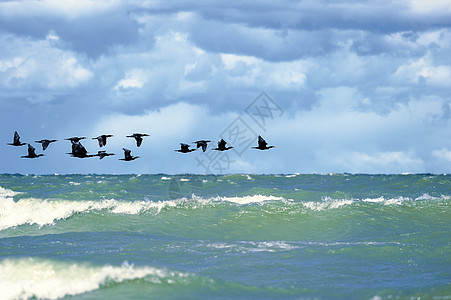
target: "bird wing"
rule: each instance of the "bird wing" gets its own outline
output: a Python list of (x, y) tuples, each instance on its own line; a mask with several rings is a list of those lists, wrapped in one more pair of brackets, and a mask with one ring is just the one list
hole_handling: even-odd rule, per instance
[(102, 135), (101, 138), (102, 145), (100, 145), (100, 140), (99, 143), (100, 147), (105, 146), (106, 146), (107, 141), (107, 137), (106, 135)]
[(124, 155), (126, 159), (131, 158), (131, 150), (124, 148), (123, 147)]
[(49, 140), (42, 140), (41, 143), (42, 141), (42, 145), (43, 151), (46, 150), (47, 147), (49, 146), (50, 142)]
[(28, 155), (29, 157), (33, 157), (36, 156), (35, 151), (35, 149), (32, 145), (28, 144)]
[(218, 142), (218, 148), (225, 148), (225, 147), (227, 143), (222, 139)]
[(20, 137), (17, 131), (15, 131), (14, 136), (14, 144), (19, 143), (20, 143)]
[(137, 143), (137, 147), (141, 147), (139, 146), (141, 145), (143, 140), (141, 136), (135, 136), (136, 141)]
[(72, 154), (77, 157), (83, 157), (87, 155), (87, 151), (86, 149), (81, 143), (77, 142), (72, 144)]

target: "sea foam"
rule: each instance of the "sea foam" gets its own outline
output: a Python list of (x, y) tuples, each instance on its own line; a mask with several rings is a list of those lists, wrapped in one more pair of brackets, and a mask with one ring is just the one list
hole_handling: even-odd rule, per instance
[(222, 197), (221, 200), (238, 204), (243, 204), (258, 203), (268, 201), (280, 201), (287, 200), (282, 197), (273, 196), (257, 195), (251, 195), (253, 196), (233, 197)]
[(228, 202), (240, 205), (255, 203), (260, 203), (266, 201), (277, 201), (286, 200), (282, 197), (258, 195), (238, 197), (223, 197), (203, 198), (192, 195), (192, 198), (185, 198), (163, 201), (120, 201), (112, 199), (106, 199), (97, 201), (51, 200), (35, 198), (26, 198), (16, 201), (11, 197), (17, 193), (12, 191), (3, 189), (0, 204), (0, 230), (4, 230), (10, 228), (26, 224), (42, 226), (49, 225), (54, 225), (56, 221), (69, 218), (75, 214), (84, 213), (88, 213), (94, 211), (106, 210), (114, 214), (122, 214), (137, 215), (143, 213), (149, 213), (158, 214), (164, 209), (190, 205), (200, 206), (209, 205), (222, 202)]
[(109, 200), (91, 201), (50, 200), (32, 198), (22, 199), (16, 202), (11, 197), (5, 197), (0, 203), (0, 230), (1, 230), (25, 224), (31, 225), (35, 224), (41, 227), (45, 225), (54, 225), (55, 221), (68, 218), (77, 213), (88, 213), (92, 211), (107, 210), (115, 214), (138, 214), (151, 210), (158, 214), (164, 207), (176, 207), (181, 201), (176, 200), (160, 202), (140, 201), (118, 201), (113, 199)]
[(136, 267), (125, 262), (120, 266), (112, 266), (108, 265), (100, 266), (95, 266), (87, 264), (61, 262), (57, 261), (30, 258), (23, 258), (19, 259), (6, 259), (0, 262), (0, 289), (2, 292), (2, 299), (28, 299), (34, 297), (39, 299), (43, 298), (48, 299), (57, 299), (66, 296), (72, 296), (95, 290), (108, 283), (113, 282), (118, 283), (129, 280), (145, 278), (149, 278), (151, 282), (160, 282), (165, 279), (170, 283), (172, 278), (177, 277), (185, 277), (189, 274), (174, 272), (168, 272), (167, 270), (146, 266)]
[(18, 194), (21, 194), (18, 192), (16, 192), (9, 189), (6, 189), (0, 186), (0, 201), (2, 198), (6, 198), (13, 197)]

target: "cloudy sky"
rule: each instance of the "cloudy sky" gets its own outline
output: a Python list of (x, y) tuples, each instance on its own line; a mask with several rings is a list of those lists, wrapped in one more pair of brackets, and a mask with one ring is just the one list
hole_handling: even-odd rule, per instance
[[(0, 173), (46, 174), (85, 173), (320, 173), (339, 172), (362, 173), (448, 173), (451, 169), (451, 6), (450, 0), (310, 1), (206, 1), (24, 0), (26, 1), (0, 1)], [(96, 158), (82, 159), (68, 157), (70, 142), (62, 139), (74, 136), (87, 136), (82, 142), (89, 152), (96, 153), (100, 147), (92, 138), (101, 134), (113, 134), (104, 150), (117, 154), (100, 160)], [(212, 139), (209, 150), (184, 154), (175, 152), (181, 142), (190, 143), (198, 139)], [(17, 129), (23, 142), (31, 142), (44, 157), (37, 159), (24, 159), (19, 156), (27, 154), (26, 146), (18, 147), (9, 146)], [(221, 137), (235, 149), (223, 153), (211, 150)], [(257, 135), (262, 135), (274, 149), (262, 151), (249, 148), (257, 145)], [(120, 161), (123, 146), (142, 158), (130, 162)], [(150, 134), (139, 148), (127, 135), (136, 132)], [(34, 141), (43, 138), (60, 139), (44, 152)]]

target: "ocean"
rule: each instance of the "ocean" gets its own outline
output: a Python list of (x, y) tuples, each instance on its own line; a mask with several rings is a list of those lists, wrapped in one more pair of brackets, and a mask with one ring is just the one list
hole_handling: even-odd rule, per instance
[(0, 299), (374, 299), (451, 299), (451, 176), (427, 174), (394, 175), (324, 174), (258, 175), (251, 174), (215, 175), (43, 175), (0, 175)]

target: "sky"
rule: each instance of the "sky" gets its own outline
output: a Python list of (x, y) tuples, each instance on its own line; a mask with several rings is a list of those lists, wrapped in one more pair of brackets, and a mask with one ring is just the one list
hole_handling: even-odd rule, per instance
[[(309, 173), (449, 173), (451, 169), (451, 6), (450, 0), (310, 1), (211, 1), (25, 0), (26, 1), (0, 1), (0, 173), (41, 174), (67, 174), (78, 173), (115, 174), (254, 173), (274, 174)], [(84, 159), (70, 157), (71, 143), (63, 139), (73, 136), (86, 136), (82, 143), (90, 153), (105, 150), (116, 154), (100, 160), (96, 157)], [(182, 143), (191, 143), (199, 139), (212, 140), (205, 154), (199, 150), (186, 154), (173, 151)], [(6, 145), (12, 142), (14, 131), (18, 131), (23, 142), (31, 143), (43, 157), (28, 159), (19, 157), (27, 154), (27, 146), (17, 147)], [(256, 150), (258, 134), (277, 147), (264, 151)], [(234, 148), (224, 153), (212, 150), (222, 137)], [(114, 134), (102, 150), (92, 138), (102, 134)], [(133, 133), (150, 133), (138, 149), (133, 139), (125, 137)], [(128, 162), (119, 160), (123, 155), (122, 147), (141, 158)], [(59, 139), (44, 151), (34, 140)]]

